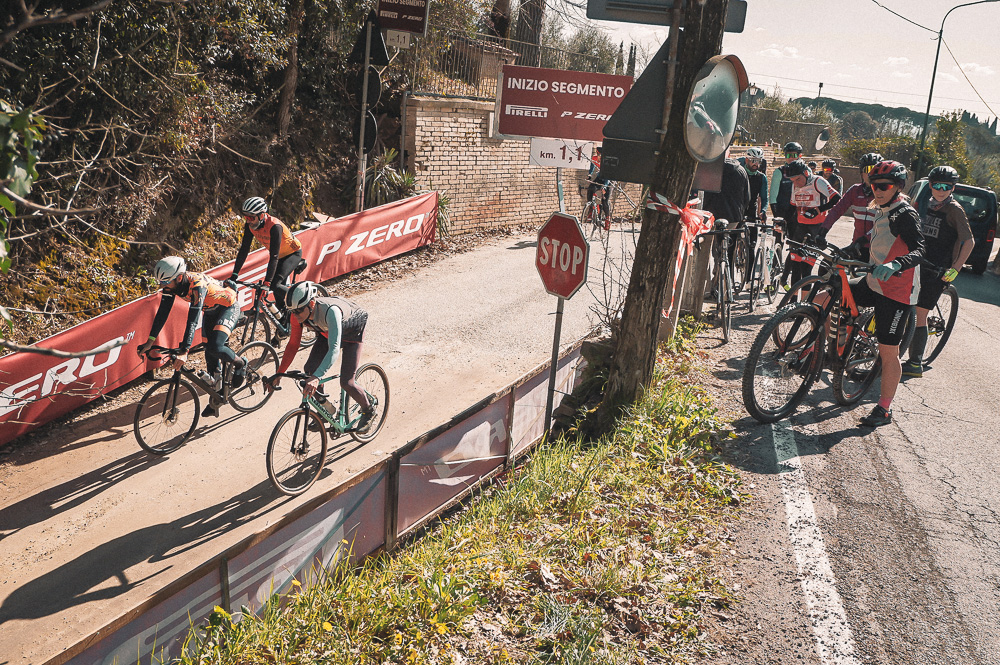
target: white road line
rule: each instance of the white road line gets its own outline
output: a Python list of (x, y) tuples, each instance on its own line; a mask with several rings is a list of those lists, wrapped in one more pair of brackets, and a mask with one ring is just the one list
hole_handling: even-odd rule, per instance
[(773, 423), (773, 441), (779, 468), (779, 477), (785, 502), (789, 536), (796, 558), (803, 589), (809, 609), (818, 655), (823, 665), (862, 665), (856, 654), (853, 637), (825, 548), (824, 542), (816, 517), (811, 496), (805, 481), (794, 433), (786, 423)]

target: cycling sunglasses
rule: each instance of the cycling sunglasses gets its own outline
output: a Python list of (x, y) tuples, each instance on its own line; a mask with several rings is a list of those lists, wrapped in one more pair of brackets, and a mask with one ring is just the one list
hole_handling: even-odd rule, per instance
[(893, 187), (895, 183), (889, 182), (879, 182), (877, 183), (872, 183), (871, 187), (875, 190), (882, 191), (886, 191)]
[(931, 183), (931, 188), (938, 191), (949, 191), (954, 188), (954, 184), (944, 183)]
[(798, 159), (801, 155), (801, 153), (790, 152), (786, 152), (785, 154), (784, 152), (784, 157), (789, 159), (794, 158)]

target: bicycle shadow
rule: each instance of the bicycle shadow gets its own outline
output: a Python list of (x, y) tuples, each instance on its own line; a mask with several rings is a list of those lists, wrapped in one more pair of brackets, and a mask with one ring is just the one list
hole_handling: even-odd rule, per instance
[(163, 562), (215, 537), (256, 519), (281, 506), (285, 502), (274, 502), (274, 493), (266, 490), (271, 485), (267, 480), (217, 504), (183, 516), (171, 521), (143, 527), (98, 546), (14, 590), (0, 605), (0, 625), (13, 620), (27, 620), (65, 613), (72, 608), (90, 602), (115, 598), (168, 571), (172, 565), (136, 579), (130, 579), (127, 571), (138, 564)]

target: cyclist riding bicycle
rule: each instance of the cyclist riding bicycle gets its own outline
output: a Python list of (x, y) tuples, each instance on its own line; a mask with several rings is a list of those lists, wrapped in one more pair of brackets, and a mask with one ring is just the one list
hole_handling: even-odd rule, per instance
[[(808, 236), (822, 235), (822, 224), (826, 219), (827, 213), (841, 198), (840, 194), (822, 177), (810, 173), (805, 163), (799, 160), (786, 165), (786, 172), (793, 184), (792, 202), (795, 207), (795, 224), (789, 236), (792, 241), (801, 242)], [(798, 259), (796, 254), (790, 253), (786, 269), (790, 276), (790, 284), (794, 284), (809, 274), (812, 265)]]
[[(292, 316), (291, 334), (278, 369), (278, 375), (287, 370), (298, 351), (303, 327), (309, 327), (317, 333), (316, 340), (302, 371), (311, 376), (306, 380), (303, 392), (307, 397), (316, 393), (322, 402), (329, 397), (324, 393), (318, 390), (320, 380), (332, 366), (338, 354), (341, 353), (340, 386), (361, 406), (363, 415), (357, 426), (357, 430), (364, 430), (374, 417), (375, 409), (367, 395), (354, 380), (360, 364), (364, 333), (368, 317), (367, 312), (351, 301), (338, 297), (317, 297), (317, 286), (314, 282), (305, 281), (295, 284), (288, 292), (285, 303)], [(266, 387), (270, 389), (279, 385), (281, 379), (277, 377)]]
[(281, 220), (268, 214), (268, 206), (262, 197), (250, 197), (243, 204), (241, 213), (246, 222), (240, 248), (233, 267), (232, 274), (226, 285), (235, 288), (235, 283), (243, 266), (255, 237), (269, 252), (269, 260), (263, 282), (274, 294), (276, 306), (280, 314), (280, 324), (277, 331), (280, 337), (288, 337), (289, 320), (285, 304), (288, 288), (284, 283), (302, 259), (302, 244)]
[(868, 235), (874, 224), (875, 209), (871, 205), (874, 199), (868, 179), (868, 175), (875, 165), (884, 160), (880, 153), (867, 153), (860, 158), (859, 163), (861, 182), (851, 186), (836, 205), (828, 211), (822, 232), (825, 235), (840, 217), (850, 210), (855, 220), (852, 242), (858, 243), (861, 259), (867, 261), (869, 257), (868, 242)]
[[(851, 282), (851, 294), (859, 307), (874, 307), (875, 334), (882, 367), (880, 397), (870, 414), (861, 419), (862, 424), (875, 427), (892, 422), (891, 404), (902, 376), (898, 350), (911, 307), (917, 302), (920, 280), (917, 268), (924, 256), (924, 243), (918, 215), (902, 194), (907, 175), (906, 167), (896, 161), (881, 161), (869, 173), (875, 204), (874, 224), (870, 237), (870, 261), (876, 267), (862, 279)], [(848, 247), (849, 254), (858, 255), (863, 242), (857, 241)]]
[(902, 367), (903, 376), (921, 377), (924, 372), (923, 357), (928, 337), (927, 316), (939, 299), (946, 285), (955, 279), (973, 249), (975, 242), (964, 208), (953, 197), (954, 188), (959, 179), (959, 173), (951, 166), (941, 165), (932, 169), (928, 175), (931, 197), (925, 210), (920, 210), (922, 231), (926, 248), (925, 259), (920, 270), (920, 287), (916, 305), (916, 327), (909, 349), (909, 357)]
[[(209, 378), (218, 390), (222, 385), (221, 362), (224, 358), (234, 364), (232, 387), (237, 388), (244, 383), (246, 361), (234, 353), (227, 345), (228, 338), (240, 315), (236, 291), (202, 273), (187, 271), (186, 260), (175, 256), (168, 256), (158, 261), (153, 268), (153, 276), (159, 282), (162, 292), (162, 297), (153, 321), (147, 341), (138, 348), (137, 352), (141, 355), (150, 349), (169, 317), (175, 298), (180, 297), (189, 303), (188, 319), (183, 339), (179, 346), (181, 353), (174, 358), (173, 365), (174, 370), (180, 370), (187, 360), (187, 350), (191, 348), (198, 323), (201, 317), (203, 334), (206, 339), (205, 356)], [(201, 414), (206, 417), (219, 415), (218, 407), (210, 403)]]
[(595, 148), (596, 154), (591, 158), (591, 162), (588, 171), (588, 178), (587, 201), (590, 202), (593, 198), (594, 194), (600, 189), (602, 193), (601, 208), (606, 220), (610, 217), (610, 204), (609, 199), (610, 189), (609, 180), (601, 176), (600, 169), (602, 152), (602, 148), (599, 146)]

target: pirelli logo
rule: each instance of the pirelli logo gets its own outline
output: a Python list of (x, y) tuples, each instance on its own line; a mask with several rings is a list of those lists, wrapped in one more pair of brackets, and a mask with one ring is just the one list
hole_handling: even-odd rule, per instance
[(517, 116), (541, 118), (548, 118), (548, 108), (531, 106), (507, 104), (506, 107), (506, 115)]

